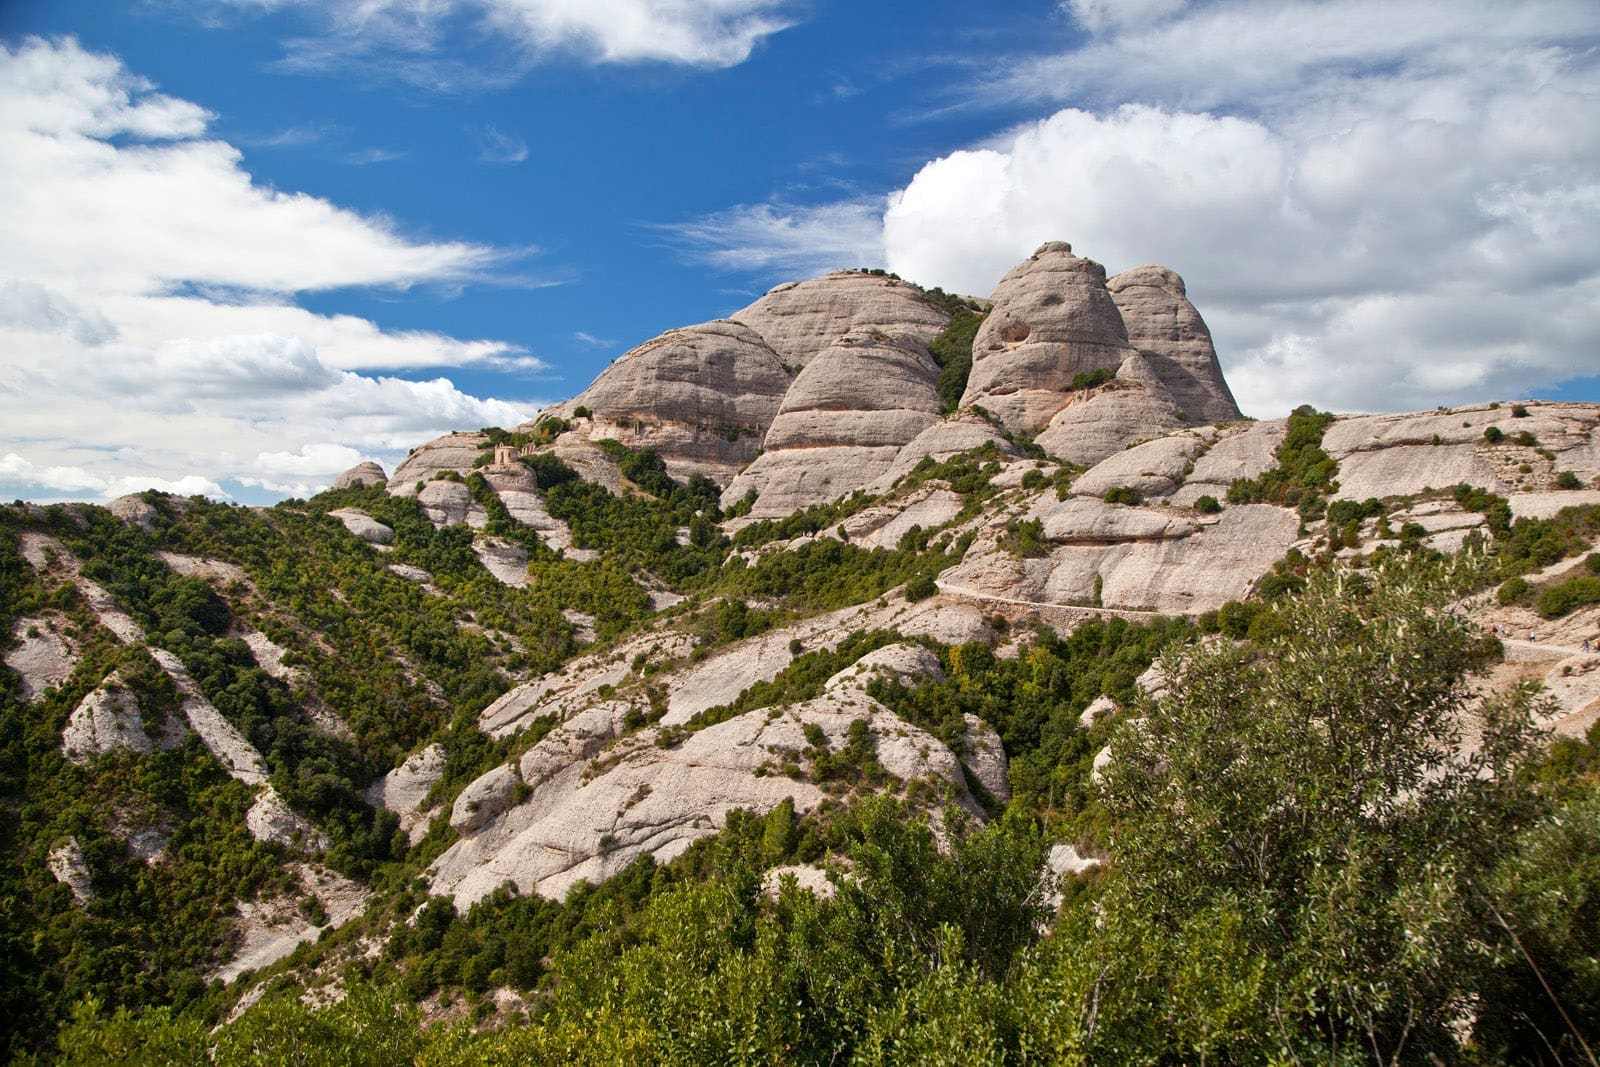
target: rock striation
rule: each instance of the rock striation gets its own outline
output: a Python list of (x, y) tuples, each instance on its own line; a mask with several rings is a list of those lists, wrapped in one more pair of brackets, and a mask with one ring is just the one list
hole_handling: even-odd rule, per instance
[[(557, 415), (572, 422), (574, 434), (590, 440), (613, 438), (633, 448), (652, 447), (665, 459), (669, 473), (680, 480), (699, 472), (724, 485), (767, 447), (766, 435), (811, 361), (854, 335), (868, 336), (890, 347), (925, 346), (947, 324), (948, 313), (926, 300), (919, 288), (894, 278), (857, 271), (836, 271), (817, 279), (780, 285), (729, 318), (673, 330), (640, 345), (621, 356), (580, 395), (538, 416)], [(826, 380), (811, 374), (811, 389)]]
[(578, 425), (590, 439), (614, 438), (633, 448), (653, 447), (667, 460), (669, 473), (681, 478), (697, 471), (724, 481), (754, 457), (793, 377), (781, 358), (753, 328), (734, 321), (720, 320), (670, 331), (635, 348), (618, 358), (585, 392), (551, 412), (571, 418), (581, 407), (592, 414)]
[(1032, 434), (1041, 431), (1072, 397), (1074, 376), (1101, 371), (1116, 373), (1125, 359), (1135, 354), (1120, 313), (1107, 288), (1105, 270), (1100, 264), (1073, 255), (1070, 244), (1050, 241), (1003, 277), (992, 295), (993, 308), (974, 338), (972, 370), (961, 406), (982, 405), (1012, 431)]
[(1149, 362), (1155, 374), (1192, 423), (1218, 423), (1238, 419), (1241, 414), (1221, 371), (1208, 327), (1187, 296), (1184, 280), (1169, 268), (1143, 265), (1108, 279), (1107, 289), (1123, 320), (1129, 341)]
[(388, 493), (404, 496), (415, 496), (442, 472), (450, 470), (465, 477), (487, 445), (488, 437), (478, 433), (451, 433), (424, 444), (413, 450), (397, 468), (387, 484)]
[[(1033, 435), (1047, 451), (1076, 463), (1096, 463), (1131, 443), (1184, 426), (1237, 419), (1240, 414), (1222, 375), (1206, 324), (1188, 299), (1182, 278), (1165, 267), (1143, 266), (1108, 279), (1102, 265), (1073, 255), (1070, 244), (1050, 241), (1002, 278), (993, 295), (993, 308), (974, 340), (972, 372), (961, 404), (982, 406), (1012, 432)], [(1111, 377), (1096, 385), (1094, 375)]]
[(939, 422), (940, 399), (934, 385), (940, 370), (923, 343), (912, 338), (895, 339), (875, 329), (853, 331), (823, 350), (800, 372), (766, 434), (764, 453), (731, 483), (723, 496), (730, 504), (754, 489), (758, 496), (752, 518), (781, 516), (813, 502), (834, 499), (871, 485), (893, 466), (903, 448)]

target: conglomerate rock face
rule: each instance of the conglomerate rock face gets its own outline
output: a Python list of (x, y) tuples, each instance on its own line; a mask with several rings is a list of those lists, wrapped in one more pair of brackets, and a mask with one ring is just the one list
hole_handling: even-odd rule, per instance
[(767, 433), (764, 453), (731, 483), (724, 496), (734, 502), (753, 489), (758, 493), (756, 518), (786, 514), (808, 504), (842, 496), (870, 485), (893, 466), (902, 448), (939, 423), (940, 398), (934, 386), (939, 369), (923, 344), (912, 338), (892, 338), (875, 329), (853, 331), (817, 355), (799, 375)]
[[(670, 474), (679, 479), (701, 472), (723, 485), (761, 453), (768, 431), (805, 366), (848, 336), (871, 334), (892, 349), (908, 344), (925, 346), (948, 322), (948, 314), (924, 299), (919, 289), (895, 279), (853, 271), (837, 271), (816, 279), (781, 285), (730, 318), (669, 331), (621, 355), (583, 394), (547, 412), (574, 421), (578, 432), (590, 439), (613, 438), (633, 448), (652, 447), (665, 459)], [(813, 389), (821, 379), (811, 375)]]
[(1192, 423), (1216, 423), (1236, 420), (1242, 416), (1221, 371), (1208, 327), (1187, 296), (1184, 280), (1167, 267), (1142, 266), (1109, 278), (1106, 288), (1122, 317), (1130, 343), (1150, 361), (1155, 374)]
[(864, 328), (875, 329), (892, 338), (914, 338), (926, 344), (944, 328), (949, 315), (926, 301), (916, 287), (892, 278), (855, 271), (835, 271), (819, 278), (779, 285), (752, 304), (731, 317), (759, 333), (787, 365), (799, 369), (845, 334)]
[(1065, 242), (1050, 242), (1005, 275), (993, 293), (993, 308), (974, 339), (972, 371), (961, 406), (981, 405), (1013, 432), (1038, 433), (1071, 400), (1075, 376), (1101, 371), (1115, 373), (1126, 358), (1135, 354), (1122, 318), (1107, 289), (1105, 269), (1098, 263), (1074, 256)]

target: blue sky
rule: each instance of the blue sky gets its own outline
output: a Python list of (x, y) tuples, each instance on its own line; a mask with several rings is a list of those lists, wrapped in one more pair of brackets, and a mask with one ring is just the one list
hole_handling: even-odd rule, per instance
[(259, 502), (311, 491), (362, 457), (392, 465), (408, 446), (449, 429), (508, 423), (581, 390), (613, 357), (664, 329), (727, 314), (779, 281), (842, 266), (886, 266), (920, 282), (985, 295), (1004, 270), (1046, 239), (1065, 239), (1114, 270), (1160, 261), (1184, 274), (1246, 412), (1269, 417), (1305, 401), (1336, 410), (1396, 410), (1526, 396), (1600, 400), (1600, 13), (1588, 2), (1485, 3), (1097, 0), (999, 5), (771, 0), (264, 0), (108, 3), (10, 1), (0, 8), (0, 499), (100, 499), (149, 485)]

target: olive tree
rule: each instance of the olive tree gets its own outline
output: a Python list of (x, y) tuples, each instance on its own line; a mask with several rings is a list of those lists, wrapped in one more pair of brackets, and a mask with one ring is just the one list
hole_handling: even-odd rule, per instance
[(1171, 687), (1158, 699), (1145, 699), (1114, 739), (1102, 789), (1115, 821), (1111, 850), (1117, 876), (1103, 901), (1102, 929), (1139, 963), (1147, 991), (1148, 1013), (1178, 1055), (1300, 1058), (1405, 1062), (1452, 1050), (1471, 1019), (1473, 999), (1500, 949), (1484, 891), (1503, 844), (1531, 814), (1514, 771), (1531, 750), (1530, 689), (1483, 701), (1471, 681), (1497, 648), (1455, 607), (1470, 564), (1404, 562), (1388, 570), (1323, 574), (1312, 579), (1303, 594), (1274, 606), (1272, 622), (1251, 644), (1221, 640), (1189, 646), (1162, 659)]

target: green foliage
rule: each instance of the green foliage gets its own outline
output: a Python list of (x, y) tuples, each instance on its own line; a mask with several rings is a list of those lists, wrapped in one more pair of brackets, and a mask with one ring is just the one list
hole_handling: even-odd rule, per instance
[(1484, 431), (1483, 436), (1486, 442), (1492, 445), (1501, 444), (1504, 440), (1506, 435), (1498, 426), (1490, 425)]
[(971, 369), (973, 356), (972, 345), (976, 333), (986, 317), (986, 313), (974, 311), (959, 305), (954, 309), (950, 320), (945, 327), (929, 344), (929, 350), (941, 369), (935, 386), (942, 400), (942, 412), (948, 413), (956, 409), (965, 390)]
[(1579, 607), (1600, 602), (1600, 577), (1587, 576), (1574, 579), (1543, 589), (1538, 595), (1534, 604), (1540, 616), (1549, 619), (1558, 618), (1568, 614)]
[(1098, 387), (1114, 379), (1116, 375), (1115, 369), (1109, 368), (1099, 368), (1091, 371), (1077, 373), (1073, 376), (1071, 387), (1075, 390), (1086, 390)]
[(1233, 504), (1267, 502), (1297, 508), (1305, 522), (1323, 518), (1326, 507), (1326, 497), (1332, 490), (1337, 464), (1321, 447), (1322, 436), (1333, 420), (1332, 414), (1319, 412), (1307, 405), (1296, 409), (1289, 417), (1285, 440), (1276, 451), (1278, 465), (1257, 479), (1242, 478), (1235, 481), (1228, 490), (1227, 501)]
[(1107, 503), (1137, 506), (1143, 501), (1137, 490), (1131, 487), (1117, 486), (1106, 490), (1102, 499)]
[(1202, 514), (1216, 514), (1222, 510), (1222, 505), (1213, 495), (1205, 494), (1197, 498), (1194, 504), (1195, 510)]
[(1195, 645), (1167, 658), (1171, 695), (1140, 704), (1140, 717), (1114, 737), (1104, 792), (1114, 820), (1118, 877), (1102, 900), (1104, 932), (1092, 952), (1103, 962), (1117, 955), (1108, 982), (1139, 986), (1118, 993), (1150, 998), (1150, 1013), (1123, 1021), (1148, 1054), (1244, 1060), (1272, 1058), (1276, 1049), (1366, 1048), (1383, 1061), (1455, 1055), (1454, 1023), (1461, 997), (1482, 987), (1494, 968), (1481, 948), (1489, 922), (1483, 894), (1504, 841), (1530, 809), (1514, 772), (1530, 753), (1527, 691), (1485, 708), (1482, 748), (1462, 754), (1460, 716), (1473, 694), (1465, 676), (1483, 663), (1484, 648), (1473, 627), (1448, 607), (1468, 579), (1422, 563), (1367, 579), (1329, 573), (1314, 575), (1304, 594), (1273, 609), (1285, 623), (1259, 646)]
[(891, 631), (858, 631), (852, 633), (831, 649), (824, 648), (799, 655), (770, 681), (758, 681), (743, 691), (730, 703), (705, 709), (691, 717), (685, 725), (690, 732), (723, 722), (755, 709), (802, 702), (820, 695), (827, 680), (865, 655), (900, 638)]
[(1375, 498), (1369, 498), (1364, 501), (1343, 500), (1331, 502), (1327, 508), (1325, 519), (1330, 527), (1342, 527), (1352, 521), (1358, 522), (1370, 518), (1374, 518), (1384, 515), (1386, 510), (1381, 501)]
[(1499, 586), (1496, 596), (1498, 604), (1507, 605), (1519, 602), (1527, 596), (1530, 586), (1526, 579), (1519, 576), (1508, 579)]
[(1136, 680), (1162, 648), (1193, 635), (1193, 628), (1183, 621), (1157, 621), (1141, 627), (1119, 619), (1086, 622), (1064, 639), (1047, 630), (1036, 635), (1031, 645), (1015, 659), (996, 658), (985, 643), (968, 644), (940, 650), (946, 677), (943, 681), (925, 681), (909, 691), (894, 681), (874, 680), (868, 691), (902, 717), (933, 734), (959, 754), (966, 748), (964, 714), (973, 714), (997, 729), (1009, 759), (1014, 807), (1039, 814), (1064, 827), (1088, 829), (1095, 809), (1088, 774), (1104, 733), (1081, 728), (1077, 719), (1092, 700), (1104, 693), (1125, 704), (1131, 701)]
[(1001, 543), (1002, 548), (1024, 558), (1033, 558), (1045, 556), (1048, 552), (1043, 541), (1043, 523), (1040, 519), (1023, 520), (1019, 519), (1007, 524), (1006, 534)]
[(1503, 497), (1462, 484), (1454, 487), (1453, 496), (1463, 509), (1482, 512), (1494, 538), (1494, 557), (1493, 576), (1502, 580), (1541, 569), (1585, 550), (1600, 533), (1600, 507), (1589, 505), (1562, 508), (1552, 519), (1517, 518), (1513, 521), (1509, 504)]
[(808, 506), (778, 520), (759, 520), (740, 529), (733, 538), (733, 546), (742, 548), (755, 547), (775, 541), (792, 539), (812, 535), (834, 526), (878, 502), (878, 497), (858, 490), (836, 501)]
[(905, 587), (904, 594), (906, 600), (912, 602), (920, 601), (936, 595), (939, 587), (931, 576), (919, 575), (908, 582)]
[(1535, 1062), (1532, 1050), (1549, 1050), (1550, 1059), (1538, 1058), (1536, 1062), (1577, 1063), (1592, 1059), (1586, 1052), (1600, 1045), (1600, 797), (1591, 784), (1573, 803), (1557, 809), (1514, 841), (1510, 855), (1496, 872), (1493, 897), (1499, 904), (1491, 913), (1497, 928), (1512, 940), (1505, 969), (1483, 999), (1475, 1035), (1489, 1057)]
[(1556, 476), (1555, 487), (1560, 490), (1577, 490), (1583, 488), (1583, 483), (1577, 474), (1572, 471), (1562, 471)]
[(1513, 405), (1511, 409), (1511, 414), (1513, 418), (1524, 418), (1529, 417), (1529, 412), (1525, 405), (1519, 403)]

